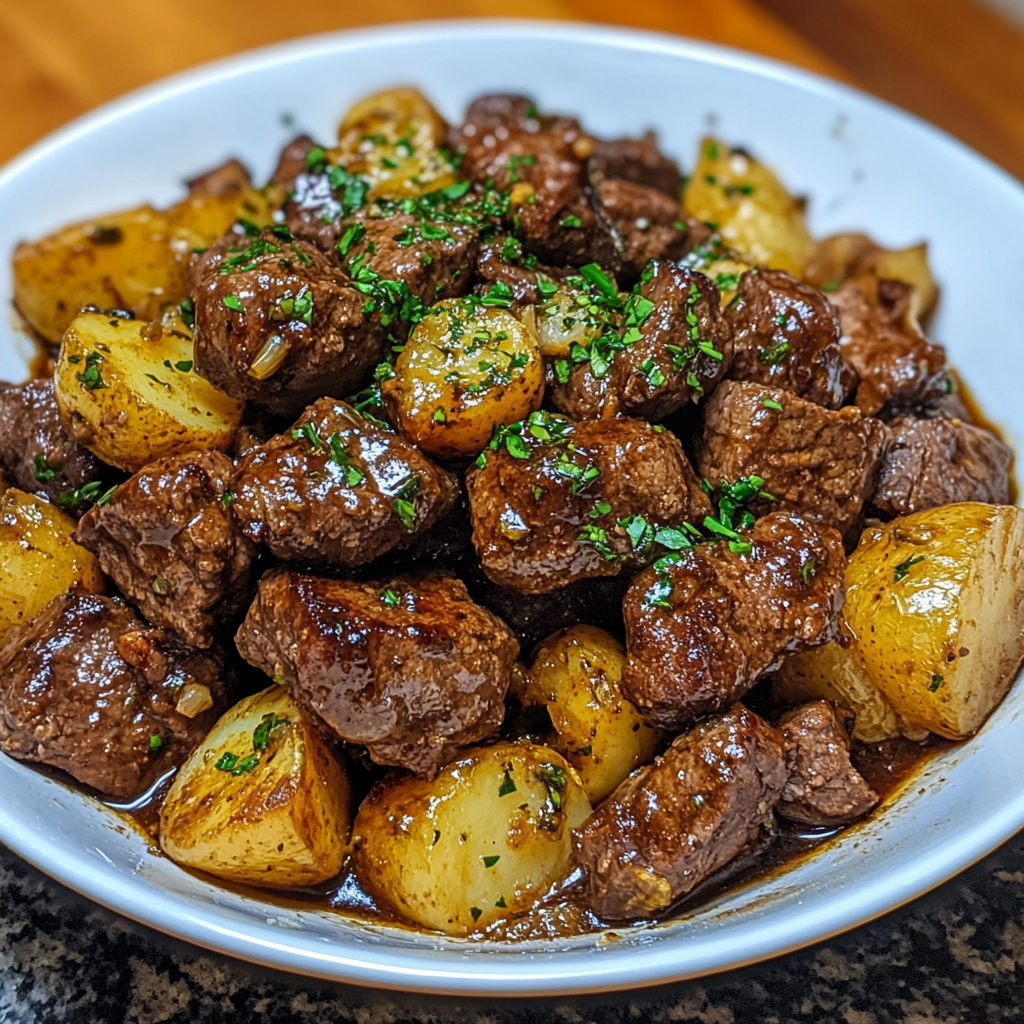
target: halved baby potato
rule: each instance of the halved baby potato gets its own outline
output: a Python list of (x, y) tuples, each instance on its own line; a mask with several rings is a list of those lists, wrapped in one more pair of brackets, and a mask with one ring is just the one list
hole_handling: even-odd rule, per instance
[(790, 195), (771, 170), (742, 150), (732, 148), (717, 139), (705, 138), (701, 143), (697, 163), (684, 191), (683, 204), (686, 211), (696, 219), (715, 226), (726, 245), (756, 265), (784, 270), (800, 278), (814, 250), (814, 243), (805, 224), (803, 203)]
[(16, 628), (29, 622), (53, 599), (73, 588), (85, 593), (102, 594), (105, 588), (105, 581), (97, 559), (92, 553), (74, 542), (75, 521), (45, 500), (12, 487), (0, 497), (0, 648), (6, 643)]
[(964, 739), (974, 734), (1007, 693), (1024, 659), (1024, 509), (970, 502), (945, 505), (898, 519), (886, 525), (866, 530), (847, 567), (844, 618), (855, 638), (869, 676), (897, 713), (916, 725), (951, 739)]
[(505, 308), (484, 305), (469, 297), (439, 302), (415, 328), (395, 362), (395, 376), (382, 384), (383, 401), (394, 423), (416, 446), (441, 457), (474, 456), (486, 446), (496, 425), (515, 423), (540, 407), (544, 388), (544, 371), (537, 338), (519, 316)]
[(186, 331), (168, 329), (159, 322), (128, 320), (101, 313), (84, 313), (77, 316), (64, 335), (55, 370), (55, 397), (62, 421), (75, 438), (104, 461), (132, 473), (156, 459), (190, 449), (223, 450), (229, 446), (241, 420), (243, 406), (193, 371), (193, 343)]
[(526, 676), (526, 686), (519, 695), (525, 705), (546, 705), (555, 733), (553, 745), (577, 771), (588, 798), (594, 806), (612, 792), (634, 769), (654, 759), (660, 734), (623, 695), (620, 687), (625, 650), (613, 636), (594, 626), (578, 625), (551, 635), (540, 647)]
[(589, 816), (591, 808), (577, 774), (559, 754), (549, 748), (525, 742), (471, 748), (430, 782), (410, 775), (391, 775), (372, 790), (359, 809), (353, 832), (354, 861), (359, 878), (371, 894), (420, 926), (453, 935), (464, 935), (525, 910), (571, 869), (571, 832)]
[(310, 717), (294, 703), (286, 687), (276, 685), (245, 699), (223, 716), (179, 771), (160, 810), (160, 845), (175, 862), (233, 881), (276, 889), (313, 885), (334, 877), (341, 869), (350, 831), (350, 790), (344, 771)]

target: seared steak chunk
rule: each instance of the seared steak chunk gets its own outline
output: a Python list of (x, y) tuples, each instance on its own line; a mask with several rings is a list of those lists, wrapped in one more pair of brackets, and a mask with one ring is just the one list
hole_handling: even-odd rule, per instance
[(265, 545), (282, 559), (350, 565), (365, 564), (427, 529), (454, 504), (458, 491), (455, 480), (399, 436), (363, 418), (344, 402), (323, 398), (306, 409), (291, 429), (248, 451), (238, 464), (231, 507), (246, 536)]
[(753, 383), (726, 381), (717, 390), (706, 406), (704, 431), (697, 446), (696, 467), (701, 476), (715, 485), (751, 475), (763, 478), (763, 489), (775, 499), (761, 502), (757, 509), (764, 511), (769, 508), (793, 510), (844, 532), (853, 524), (875, 485), (877, 470), (887, 442), (887, 427), (852, 406), (833, 411), (780, 390)]
[(927, 341), (911, 312), (912, 290), (909, 285), (894, 280), (880, 280), (872, 275), (865, 275), (844, 282), (829, 300), (839, 309), (843, 336), (841, 342), (842, 358), (860, 377), (855, 404), (867, 415), (881, 415), (887, 418), (942, 397), (946, 390), (946, 366), (944, 349)]
[(602, 179), (618, 179), (655, 189), (674, 200), (678, 209), (680, 202), (682, 183), (681, 171), (676, 161), (662, 154), (658, 148), (656, 133), (649, 131), (639, 138), (624, 138), (608, 140), (596, 140), (592, 158), (592, 167)]
[(627, 285), (637, 281), (649, 260), (676, 260), (686, 252), (688, 239), (686, 225), (682, 220), (679, 202), (650, 187), (622, 180), (613, 179), (602, 182), (597, 190), (603, 213), (615, 233), (621, 263), (619, 276)]
[(374, 762), (401, 766), (430, 777), (461, 747), (489, 736), (501, 723), (512, 668), (519, 646), (501, 621), (471, 601), (462, 582), (446, 577), (397, 577), (370, 583), (326, 579), (278, 570), (266, 575), (236, 639), (239, 651), (247, 661), (290, 686), (295, 699), (319, 715), (331, 731), (348, 742), (365, 745)]
[(80, 520), (74, 539), (97, 555), (103, 570), (152, 623), (176, 631), (192, 646), (211, 647), (215, 627), (247, 604), (255, 547), (239, 530), (228, 508), (233, 467), (231, 460), (220, 452), (192, 452), (163, 458), (145, 467), (117, 489), (107, 503), (95, 506)]
[(861, 818), (879, 804), (879, 798), (850, 762), (850, 738), (847, 728), (835, 706), (825, 699), (799, 706), (783, 715), (777, 725), (785, 737), (786, 759), (789, 777), (776, 808), (779, 814), (793, 821), (815, 826), (844, 825)]
[(502, 430), (467, 475), (474, 544), (483, 569), (493, 582), (531, 594), (546, 593), (587, 577), (615, 576), (647, 551), (637, 552), (621, 521), (639, 517), (656, 527), (701, 520), (712, 510), (675, 435), (639, 420), (591, 420), (578, 423), (536, 412), (526, 421)]
[(593, 261), (615, 270), (617, 254), (614, 239), (608, 223), (596, 208), (587, 168), (596, 140), (584, 133), (576, 119), (540, 114), (527, 96), (493, 95), (479, 98), (469, 106), (462, 126), (454, 134), (454, 144), (465, 149), (462, 171), (480, 185), (492, 180), (495, 188), (510, 196), (510, 213), (518, 219), (518, 236), (527, 250), (550, 264), (579, 266)]
[(1012, 451), (989, 430), (955, 419), (939, 418), (922, 420), (900, 416), (889, 424), (892, 442), (881, 466), (877, 488), (871, 500), (873, 505), (882, 512), (894, 515), (904, 515), (950, 503), (972, 501), (1005, 504), (1011, 500), (1009, 469), (1012, 458)]
[(734, 542), (706, 543), (668, 555), (638, 575), (627, 593), (623, 607), (628, 655), (623, 675), (623, 691), (636, 707), (659, 725), (678, 728), (725, 707), (742, 697), (764, 672), (775, 666), (783, 653), (806, 649), (832, 640), (838, 634), (838, 614), (842, 603), (845, 560), (840, 534), (791, 513), (778, 512), (759, 519), (744, 539), (751, 547)]
[(199, 196), (219, 196), (234, 195), (251, 186), (251, 180), (248, 170), (239, 160), (232, 158), (220, 165), (205, 172), (186, 182), (190, 197)]
[[(141, 794), (166, 771), (184, 761), (225, 709), (220, 652), (194, 650), (164, 630), (147, 628), (124, 602), (114, 598), (71, 593), (52, 600), (30, 625), (17, 633), (0, 653), (0, 749), (16, 758), (44, 763), (63, 770), (107, 796), (128, 800)], [(179, 705), (196, 707), (197, 699), (209, 709), (189, 718), (175, 710)]]
[(197, 257), (192, 272), (198, 283), (192, 295), (195, 309), (195, 370), (234, 398), (253, 401), (278, 414), (291, 415), (322, 395), (344, 396), (360, 388), (384, 354), (388, 343), (370, 300), (314, 246), (268, 230), (255, 238), (229, 235)]
[(658, 420), (688, 402), (696, 402), (710, 393), (727, 369), (731, 351), (728, 325), (719, 310), (719, 294), (715, 285), (703, 274), (667, 263), (651, 262), (642, 277), (638, 292), (626, 299), (624, 323), (614, 347), (606, 353), (600, 338), (590, 343), (588, 360), (566, 370), (567, 382), (551, 391), (551, 400), (558, 410), (578, 419), (626, 415)]
[(741, 705), (736, 705), (678, 737), (661, 758), (627, 778), (574, 834), (575, 859), (584, 871), (588, 903), (598, 916), (611, 921), (656, 917), (695, 886), (755, 843), (762, 829), (772, 824), (772, 809), (787, 780), (781, 733)]
[(97, 480), (104, 466), (90, 451), (76, 443), (60, 423), (52, 380), (39, 379), (22, 385), (0, 384), (0, 464), (16, 487), (24, 491), (43, 496), (73, 515), (86, 507), (82, 501), (75, 501), (75, 492), (85, 485)]
[(778, 270), (757, 269), (744, 274), (740, 280), (736, 298), (730, 305), (726, 314), (733, 333), (734, 354), (729, 376), (733, 379), (760, 383), (781, 389), (830, 409), (841, 407), (845, 397), (844, 370), (839, 341), (841, 332), (838, 313), (821, 292)]

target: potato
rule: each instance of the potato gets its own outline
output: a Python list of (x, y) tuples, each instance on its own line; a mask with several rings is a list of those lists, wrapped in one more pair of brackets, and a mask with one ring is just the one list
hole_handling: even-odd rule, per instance
[(818, 242), (814, 254), (805, 271), (806, 280), (827, 292), (835, 290), (844, 280), (866, 273), (871, 273), (882, 279), (902, 281), (912, 287), (911, 314), (916, 320), (926, 315), (935, 304), (938, 292), (927, 258), (927, 245), (923, 243), (901, 250), (890, 250), (878, 245), (867, 235), (856, 233), (846, 233), (828, 237)]
[(800, 277), (814, 249), (814, 243), (805, 225), (803, 204), (791, 196), (768, 168), (740, 150), (732, 149), (718, 140), (707, 138), (702, 141), (696, 166), (684, 189), (683, 204), (686, 211), (700, 221), (716, 225), (726, 245), (755, 264), (783, 270)]
[(591, 808), (576, 773), (554, 750), (534, 744), (503, 742), (466, 751), (432, 781), (394, 774), (373, 789), (358, 811), (353, 832), (354, 861), (359, 878), (373, 896), (421, 926), (454, 935), (464, 935), (526, 910), (570, 870), (572, 830), (588, 817)]
[(382, 384), (382, 398), (393, 421), (411, 441), (424, 450), (441, 457), (474, 456), (486, 446), (496, 425), (518, 422), (541, 405), (544, 385), (543, 365), (536, 336), (516, 314), (505, 308), (480, 305), (479, 300), (464, 298), (437, 303), (413, 331), (395, 364), (395, 376)]
[(160, 844), (165, 853), (179, 864), (237, 882), (276, 888), (314, 885), (336, 876), (341, 869), (350, 831), (350, 792), (346, 776), (315, 724), (293, 701), (286, 687), (276, 685), (245, 699), (224, 715), (178, 772), (160, 812)]
[(451, 162), (443, 149), (447, 138), (447, 125), (421, 92), (413, 88), (399, 87), (369, 96), (356, 103), (345, 116), (339, 127), (337, 147), (327, 153), (330, 164), (343, 166), (349, 174), (357, 175), (369, 182), (368, 198), (396, 198), (419, 195), (446, 187), (456, 181)]
[(855, 637), (870, 678), (897, 712), (916, 725), (954, 740), (973, 736), (1008, 691), (1024, 658), (1024, 510), (1016, 507), (971, 503), (958, 503), (927, 510), (866, 531), (848, 563), (844, 619)]
[(114, 213), (69, 226), (36, 242), (22, 242), (16, 249), (12, 264), (15, 303), (30, 326), (49, 342), (58, 344), (66, 328), (84, 306), (125, 309), (144, 319), (156, 318), (163, 310), (187, 297), (184, 272), (193, 249), (212, 245), (241, 215), (261, 224), (270, 221), (270, 211), (259, 192), (249, 189), (237, 194), (192, 196), (163, 212), (148, 206)]
[(737, 257), (731, 251), (720, 246), (710, 245), (703, 245), (696, 247), (681, 260), (682, 265), (696, 270), (704, 274), (714, 281), (720, 292), (720, 306), (724, 308), (731, 302), (736, 295), (739, 281), (743, 274), (752, 268), (752, 264)]
[(243, 406), (192, 371), (194, 347), (187, 331), (166, 329), (158, 322), (147, 323), (95, 313), (81, 313), (66, 331), (55, 367), (55, 396), (61, 419), (75, 438), (104, 461), (132, 473), (158, 458), (189, 449), (223, 450), (229, 446), (241, 420)]
[(899, 736), (901, 732), (897, 716), (891, 705), (873, 683), (856, 642), (851, 638), (845, 646), (835, 642), (786, 657), (772, 679), (773, 695), (780, 703), (794, 705), (817, 699), (828, 699), (857, 715), (852, 738), (865, 743), (876, 743)]
[(593, 301), (587, 291), (575, 288), (565, 283), (544, 282), (546, 297), (542, 294), (542, 301), (535, 306), (526, 307), (523, 317), (528, 327), (534, 330), (537, 336), (540, 350), (545, 357), (568, 357), (574, 344), (587, 348), (594, 339), (603, 333), (606, 320), (600, 315), (592, 315)]
[(578, 625), (551, 635), (539, 648), (527, 676), (522, 699), (525, 705), (545, 704), (557, 736), (552, 745), (576, 770), (591, 804), (596, 804), (613, 791), (635, 768), (653, 760), (658, 745), (659, 733), (622, 694), (620, 684), (625, 652), (621, 644), (607, 632), (589, 625)]
[(0, 498), (0, 647), (7, 642), (16, 627), (28, 623), (54, 598), (73, 588), (86, 593), (102, 594), (105, 588), (105, 581), (98, 562), (93, 554), (72, 540), (76, 522), (45, 500), (10, 487)]

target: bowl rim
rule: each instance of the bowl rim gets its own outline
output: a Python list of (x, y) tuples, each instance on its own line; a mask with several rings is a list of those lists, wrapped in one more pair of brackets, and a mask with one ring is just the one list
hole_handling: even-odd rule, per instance
[[(574, 962), (574, 969), (527, 957), (465, 957), (453, 949), (450, 963), (442, 965), (409, 948), (391, 949), (378, 945), (319, 951), (289, 946), (280, 930), (270, 935), (217, 923), (203, 908), (190, 909), (184, 896), (157, 890), (142, 910), (121, 878), (103, 876), (82, 859), (69, 858), (59, 844), (10, 812), (0, 800), (0, 840), (13, 852), (65, 886), (123, 916), (206, 949), (268, 967), (332, 981), (439, 995), (510, 997), (591, 994), (658, 985), (734, 970), (806, 948), (876, 919), (929, 892), (989, 854), (1024, 826), (1024, 791), (987, 819), (983, 828), (966, 831), (897, 873), (873, 900), (848, 891), (833, 901), (827, 928), (811, 915), (801, 915), (798, 928), (761, 927), (759, 941), (747, 942), (744, 956), (712, 963), (681, 964), (668, 942), (618, 949), (607, 945), (600, 956)], [(459, 38), (477, 42), (497, 35), (596, 44), (617, 50), (649, 52), (750, 73), (880, 114), (943, 142), (949, 155), (986, 172), (992, 185), (1006, 190), (1013, 201), (1024, 205), (1024, 187), (1014, 177), (960, 141), (918, 117), (841, 82), (771, 59), (720, 45), (657, 32), (563, 21), (495, 18), (420, 21), (331, 32), (288, 40), (213, 61), (172, 75), (101, 105), (40, 140), (0, 168), (0, 190), (70, 143), (129, 114), (220, 81), (313, 56), (368, 46)]]

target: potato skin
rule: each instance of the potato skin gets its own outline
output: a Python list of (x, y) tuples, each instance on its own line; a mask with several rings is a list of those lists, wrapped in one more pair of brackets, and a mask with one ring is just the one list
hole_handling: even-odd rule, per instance
[(701, 142), (697, 164), (684, 190), (683, 205), (687, 212), (699, 221), (717, 225), (723, 241), (739, 254), (758, 265), (786, 271), (799, 278), (815, 247), (805, 224), (802, 204), (790, 196), (771, 170), (749, 156), (715, 139), (706, 138)]
[[(316, 884), (335, 876), (341, 868), (350, 829), (350, 793), (346, 776), (311, 718), (294, 703), (285, 687), (275, 686), (245, 699), (224, 715), (177, 774), (160, 812), (160, 841), (163, 851), (176, 862), (233, 881), (276, 889)], [(227, 753), (260, 759), (254, 767), (238, 774), (215, 767)], [(285, 721), (268, 731), (264, 749), (257, 749), (255, 731), (272, 716), (270, 723)]]
[(241, 420), (243, 406), (191, 370), (194, 356), (191, 337), (185, 331), (164, 329), (158, 322), (148, 323), (97, 313), (80, 313), (65, 332), (55, 368), (55, 396), (61, 420), (74, 438), (104, 461), (132, 473), (156, 459), (188, 450), (223, 450), (229, 446)]
[(590, 803), (596, 805), (613, 791), (635, 768), (654, 760), (660, 734), (623, 695), (620, 686), (625, 653), (623, 646), (606, 631), (587, 625), (577, 625), (554, 634), (541, 644), (530, 668), (522, 697), (525, 704), (546, 705), (556, 734), (553, 745), (577, 771)]
[(481, 306), (473, 297), (437, 303), (413, 332), (395, 363), (395, 376), (382, 384), (382, 394), (387, 410), (403, 433), (424, 451), (443, 457), (477, 455), (487, 444), (496, 425), (515, 423), (540, 407), (544, 388), (544, 369), (536, 336), (517, 315), (506, 309)]
[(1024, 659), (1024, 510), (1014, 506), (959, 502), (910, 515), (864, 533), (848, 564), (844, 614), (871, 679), (896, 711), (912, 723), (950, 739), (964, 739), (974, 734), (1004, 697)]
[(418, 925), (455, 936), (481, 931), (494, 922), (526, 910), (570, 869), (571, 831), (588, 817), (591, 808), (575, 771), (554, 750), (533, 743), (503, 743), (468, 750), (431, 781), (395, 774), (378, 784), (364, 801), (356, 818), (353, 834), (354, 861), (359, 879), (372, 895)]
[(259, 223), (270, 221), (269, 210), (261, 194), (252, 188), (228, 195), (192, 195), (163, 212), (148, 206), (117, 212), (66, 227), (38, 241), (19, 244), (12, 261), (15, 304), (32, 328), (50, 343), (58, 344), (64, 331), (84, 306), (124, 309), (149, 320), (187, 296), (185, 272), (193, 249), (211, 245), (240, 215)]
[(4, 646), (17, 627), (28, 623), (54, 598), (73, 588), (82, 593), (102, 594), (106, 582), (94, 554), (72, 541), (76, 522), (43, 499), (11, 487), (0, 497), (0, 647)]

